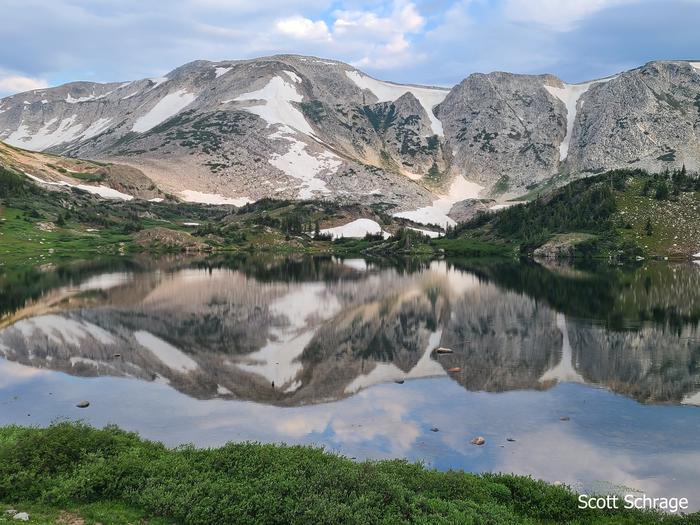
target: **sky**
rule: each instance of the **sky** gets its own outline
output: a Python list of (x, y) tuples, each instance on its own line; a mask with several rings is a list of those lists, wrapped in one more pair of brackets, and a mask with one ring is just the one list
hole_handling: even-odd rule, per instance
[(300, 0), (293, 2), (274, 0), (0, 0), (0, 96), (77, 80), (108, 82), (160, 76), (187, 62), (198, 59), (217, 60), (250, 58), (281, 53), (298, 53), (345, 61), (380, 79), (423, 84), (452, 86), (473, 72), (507, 71), (519, 73), (552, 73), (571, 83), (602, 77), (658, 59), (700, 59), (700, 0)]

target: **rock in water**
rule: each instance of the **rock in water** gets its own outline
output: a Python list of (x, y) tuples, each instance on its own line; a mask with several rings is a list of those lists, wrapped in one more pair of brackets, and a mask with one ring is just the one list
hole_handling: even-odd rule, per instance
[(479, 436), (474, 438), (470, 441), (471, 444), (480, 446), (485, 444), (486, 441), (484, 437)]
[(560, 416), (560, 421), (569, 421), (570, 419), (570, 417), (568, 416), (562, 416), (561, 418)]
[(81, 408), (86, 408), (90, 406), (90, 403), (87, 401), (82, 401), (78, 403), (77, 402), (76, 407)]
[(436, 427), (432, 427), (430, 430), (432, 431), (430, 432), (437, 432), (440, 430)]

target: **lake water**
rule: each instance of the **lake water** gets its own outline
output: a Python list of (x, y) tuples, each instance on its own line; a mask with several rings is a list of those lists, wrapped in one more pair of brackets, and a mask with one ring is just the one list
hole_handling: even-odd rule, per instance
[[(605, 266), (582, 268), (482, 261), (385, 262), (327, 259), (260, 261), (247, 259), (191, 260), (175, 259), (94, 262), (1, 275), (0, 279), (0, 424), (46, 425), (58, 419), (81, 419), (98, 426), (112, 423), (171, 445), (189, 443), (208, 447), (241, 440), (314, 444), (353, 458), (407, 458), (440, 469), (512, 472), (565, 483), (586, 491), (644, 492), (650, 496), (689, 497), (692, 510), (700, 505), (700, 265), (649, 263), (631, 269)], [(474, 436), (484, 436), (485, 446), (469, 444)], [(74, 406), (84, 399), (91, 403), (86, 410)], [(452, 354), (437, 354), (437, 347), (451, 348)]]

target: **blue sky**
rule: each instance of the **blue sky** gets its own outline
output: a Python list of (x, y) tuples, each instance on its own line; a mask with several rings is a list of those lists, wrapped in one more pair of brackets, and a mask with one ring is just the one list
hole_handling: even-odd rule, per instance
[(2, 0), (0, 23), (0, 95), (77, 80), (122, 81), (159, 75), (194, 59), (222, 60), (254, 57), (278, 53), (302, 53), (346, 61), (379, 78), (398, 81), (452, 86), (471, 73), (503, 70), (521, 73), (552, 73), (571, 83), (604, 76), (657, 59), (700, 58), (700, 0), (301, 0), (294, 2), (274, 0)]

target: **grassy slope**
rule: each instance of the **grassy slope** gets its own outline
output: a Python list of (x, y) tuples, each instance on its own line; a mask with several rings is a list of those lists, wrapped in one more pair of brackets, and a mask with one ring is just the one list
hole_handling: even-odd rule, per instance
[[(617, 170), (604, 174), (575, 181), (527, 204), (510, 208), (497, 214), (481, 216), (457, 228), (450, 240), (441, 242), (448, 253), (461, 243), (489, 243), (527, 254), (546, 242), (553, 240), (567, 240), (577, 245), (577, 255), (604, 257), (664, 256), (686, 259), (700, 249), (700, 185), (695, 178), (685, 182), (674, 192), (673, 174), (652, 175), (638, 170)], [(655, 190), (661, 183), (670, 187), (670, 195), (658, 199)], [(651, 226), (651, 234), (647, 228), (647, 220)]]
[[(695, 179), (686, 179), (680, 191), (673, 191), (664, 199), (655, 198), (655, 188), (662, 183), (674, 188), (674, 174), (653, 176), (640, 171), (616, 171), (575, 181), (529, 203), (477, 218), (449, 233), (447, 237), (432, 241), (416, 232), (402, 228), (400, 221), (390, 217), (381, 206), (344, 206), (323, 202), (262, 201), (237, 209), (177, 203), (121, 202), (108, 201), (79, 192), (51, 192), (37, 187), (15, 171), (0, 167), (0, 257), (5, 264), (33, 264), (98, 254), (115, 254), (143, 250), (172, 252), (185, 249), (175, 241), (161, 245), (134, 242), (134, 232), (158, 226), (187, 232), (195, 237), (193, 244), (209, 245), (213, 250), (284, 253), (393, 255), (398, 254), (426, 256), (437, 253), (465, 257), (510, 257), (529, 253), (550, 240), (572, 242), (580, 256), (633, 258), (638, 255), (686, 258), (700, 249), (700, 186)], [(380, 239), (345, 240), (333, 242), (310, 238), (316, 224), (325, 229), (360, 217), (372, 218), (395, 236), (387, 241)], [(200, 227), (186, 227), (187, 222), (200, 223)], [(12, 189), (2, 188), (13, 178)]]
[[(660, 255), (676, 257), (697, 253), (700, 249), (700, 192), (681, 192), (676, 199), (657, 200), (652, 195), (642, 196), (642, 189), (648, 177), (631, 178), (625, 191), (617, 194), (619, 220), (632, 228), (620, 228), (622, 237), (640, 245), (648, 255)], [(648, 236), (645, 228), (648, 218), (651, 223), (653, 232)]]
[(511, 475), (473, 475), (460, 472), (437, 472), (401, 461), (356, 462), (312, 448), (253, 444), (230, 444), (218, 449), (198, 450), (187, 446), (172, 450), (113, 428), (97, 430), (78, 424), (62, 423), (46, 429), (0, 428), (0, 501), (18, 510), (37, 512), (51, 523), (62, 509), (87, 515), (100, 514), (103, 525), (128, 522), (135, 517), (149, 516), (147, 523), (162, 523), (152, 518), (167, 518), (167, 522), (208, 525), (246, 523), (306, 524), (311, 523), (405, 523), (486, 524), (587, 523), (596, 524), (697, 523), (697, 517), (662, 517), (658, 514), (626, 511), (578, 511), (576, 496), (565, 488)]

